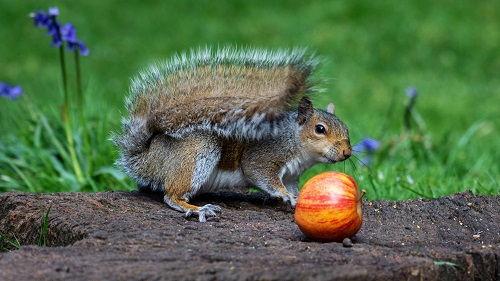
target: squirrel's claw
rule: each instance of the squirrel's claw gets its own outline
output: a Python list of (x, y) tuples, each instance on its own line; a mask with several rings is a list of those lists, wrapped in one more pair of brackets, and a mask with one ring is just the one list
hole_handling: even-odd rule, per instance
[(286, 191), (281, 192), (276, 190), (275, 192), (267, 191), (270, 189), (262, 189), (268, 192), (271, 196), (273, 198), (277, 198), (281, 199), (284, 203), (290, 203), (291, 206), (294, 207), (296, 206), (298, 196)]
[(209, 217), (216, 217), (218, 212), (219, 214), (222, 210), (221, 206), (210, 204), (205, 205), (205, 206), (198, 208), (198, 210), (189, 209), (185, 214), (185, 218), (189, 218), (193, 215), (197, 215), (198, 216), (199, 222), (206, 222), (206, 218)]
[(289, 202), (293, 208), (294, 206), (295, 208), (297, 201), (297, 197), (293, 195), (286, 195), (282, 197), (282, 198), (284, 202)]

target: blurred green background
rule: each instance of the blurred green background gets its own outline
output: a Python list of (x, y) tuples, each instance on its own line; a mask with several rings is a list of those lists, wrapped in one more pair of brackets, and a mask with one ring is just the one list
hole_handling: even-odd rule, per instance
[[(90, 48), (90, 55), (82, 58), (83, 81), (89, 121), (95, 130), (101, 121), (106, 123), (99, 141), (107, 144), (102, 166), (111, 165), (118, 154), (107, 139), (107, 131), (120, 129), (120, 119), (124, 112), (123, 99), (127, 94), (130, 78), (151, 63), (197, 46), (221, 46), (230, 45), (274, 48), (307, 47), (324, 60), (318, 70), (318, 75), (327, 80), (325, 94), (313, 97), (317, 105), (322, 107), (332, 100), (336, 104), (337, 114), (349, 127), (353, 144), (366, 137), (382, 140), (382, 149), (365, 175), (361, 166), (355, 161), (360, 182), (369, 177), (371, 181), (365, 184), (374, 197), (400, 198), (400, 192), (396, 189), (385, 192), (374, 191), (381, 188), (390, 189), (409, 174), (424, 191), (412, 194), (434, 196), (471, 188), (478, 192), (499, 193), (500, 97), (500, 1), (375, 1), (365, 0), (343, 1), (211, 1), (197, 0), (161, 1), (48, 1), (32, 0), (16, 1), (0, 0), (0, 39), (0, 81), (23, 86), (25, 96), (36, 109), (46, 113), (56, 120), (62, 100), (58, 51), (50, 46), (50, 39), (43, 30), (34, 27), (28, 13), (54, 6), (60, 7), (60, 23), (71, 22), (77, 28), (77, 36)], [(409, 140), (401, 138), (404, 106), (406, 101), (405, 90), (409, 85), (419, 89), (417, 109), (425, 124), (425, 132), (417, 133), (427, 142), (422, 147), (430, 158), (404, 154), (406, 147), (394, 145)], [(29, 134), (25, 100), (12, 101), (0, 99), (0, 126), (3, 138), (25, 138)], [(441, 184), (444, 188), (442, 192), (431, 191)], [(104, 190), (115, 188), (111, 186), (100, 186)], [(70, 79), (73, 70), (69, 59)], [(384, 184), (381, 179), (393, 181)]]

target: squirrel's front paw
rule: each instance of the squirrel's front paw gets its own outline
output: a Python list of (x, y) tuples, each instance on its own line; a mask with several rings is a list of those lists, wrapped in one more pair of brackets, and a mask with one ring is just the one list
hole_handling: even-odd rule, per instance
[(193, 215), (197, 215), (199, 220), (199, 222), (206, 222), (206, 218), (209, 217), (213, 217), (217, 216), (217, 213), (219, 213), (223, 210), (220, 206), (211, 204), (204, 205), (206, 206), (201, 207), (197, 210), (189, 209), (185, 214), (185, 218), (188, 218)]
[(293, 206), (291, 207), (295, 207), (297, 202), (297, 196), (290, 194), (283, 194), (285, 195), (281, 196), (284, 202), (288, 202)]

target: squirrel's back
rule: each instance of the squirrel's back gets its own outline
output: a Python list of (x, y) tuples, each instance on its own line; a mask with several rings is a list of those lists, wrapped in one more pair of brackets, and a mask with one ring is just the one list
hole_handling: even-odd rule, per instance
[(251, 49), (222, 49), (214, 50), (206, 48), (175, 56), (170, 60), (156, 64), (144, 71), (132, 81), (131, 96), (126, 103), (130, 118), (141, 118), (150, 131), (176, 135), (181, 135), (195, 129), (205, 129), (227, 135), (249, 138), (259, 137), (259, 128), (248, 128), (238, 132), (241, 124), (261, 124), (265, 121), (272, 121), (291, 109), (302, 96), (311, 91), (312, 87), (310, 75), (317, 62), (314, 57), (305, 55), (305, 49), (268, 51)]

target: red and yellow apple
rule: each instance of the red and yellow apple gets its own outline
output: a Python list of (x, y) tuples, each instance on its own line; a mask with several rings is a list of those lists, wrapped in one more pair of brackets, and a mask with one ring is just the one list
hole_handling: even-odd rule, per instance
[(362, 200), (365, 190), (361, 193), (356, 183), (350, 176), (340, 172), (325, 172), (315, 176), (306, 182), (299, 194), (295, 211), (295, 220), (301, 231), (310, 239), (322, 242), (342, 242), (343, 239), (350, 238), (356, 234), (361, 227), (363, 218), (362, 211)]

